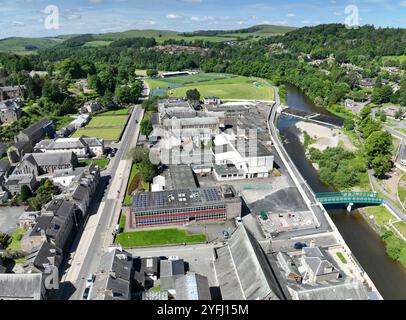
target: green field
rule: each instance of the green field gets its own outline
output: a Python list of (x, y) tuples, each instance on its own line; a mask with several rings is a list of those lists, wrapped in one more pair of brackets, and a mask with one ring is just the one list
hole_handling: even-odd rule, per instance
[(56, 38), (33, 38), (11, 37), (13, 38), (1, 39), (0, 42), (0, 52), (11, 52), (20, 54), (29, 53), (33, 53), (40, 49), (50, 48), (55, 46), (63, 41), (63, 40)]
[(225, 100), (231, 99), (252, 100), (274, 100), (274, 91), (266, 80), (252, 77), (245, 77), (226, 74), (210, 73), (200, 73), (195, 75), (181, 76), (162, 79), (147, 79), (148, 84), (155, 95), (160, 95), (167, 94), (174, 97), (186, 97), (186, 90), (197, 88), (202, 97), (209, 96), (217, 96)]
[(386, 225), (391, 220), (395, 220), (394, 216), (383, 206), (377, 206), (373, 207), (370, 207), (362, 209), (367, 213), (368, 216), (374, 216), (375, 221), (378, 225), (382, 227)]
[(90, 128), (109, 127), (115, 127), (119, 126), (123, 127), (125, 124), (127, 120), (127, 116), (123, 115), (117, 115), (107, 116), (103, 115), (103, 116), (99, 115), (91, 119), (91, 121), (87, 124), (86, 128)]
[(186, 231), (179, 229), (161, 229), (157, 230), (140, 231), (130, 232), (125, 232), (117, 235), (115, 242), (120, 245), (124, 248), (146, 246), (152, 246), (176, 244), (191, 243), (200, 243), (208, 241), (206, 235), (202, 234), (198, 234), (190, 235)]
[(90, 137), (94, 137), (105, 140), (111, 141), (115, 141), (119, 139), (122, 129), (123, 128), (81, 128), (76, 131), (72, 136), (73, 137), (80, 137), (81, 135), (85, 135)]
[(97, 41), (91, 41), (87, 42), (82, 46), (89, 47), (98, 47), (107, 46), (113, 41), (95, 40)]
[(390, 60), (395, 60), (400, 62), (401, 63), (405, 61), (406, 61), (406, 55), (403, 55), (399, 56), (386, 56), (382, 57), (382, 58), (384, 62)]
[(104, 112), (99, 114), (99, 115), (103, 116), (114, 115), (128, 115), (129, 111), (128, 109), (120, 109), (116, 110), (113, 110)]
[(195, 84), (191, 84), (168, 90), (168, 95), (176, 97), (186, 97), (186, 91), (195, 88), (199, 90), (201, 97), (210, 96), (217, 96), (224, 100), (232, 99), (251, 100), (274, 100), (274, 92), (272, 87), (267, 84), (265, 80), (248, 77), (237, 77), (228, 79), (211, 81)]
[[(132, 196), (129, 194), (128, 193), (130, 185), (133, 180), (139, 172), (139, 169), (137, 164), (133, 162), (129, 178), (127, 184), (126, 192), (125, 197), (123, 203), (124, 205), (129, 206), (132, 204), (132, 200), (133, 200)], [(140, 185), (144, 190), (149, 190), (149, 185), (148, 183), (141, 180)]]

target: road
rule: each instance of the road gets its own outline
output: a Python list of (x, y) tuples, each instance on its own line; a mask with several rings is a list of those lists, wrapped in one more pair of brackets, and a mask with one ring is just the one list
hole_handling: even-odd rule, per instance
[(127, 159), (128, 152), (130, 148), (135, 146), (137, 142), (139, 131), (139, 123), (142, 118), (144, 112), (140, 106), (135, 106), (122, 138), (118, 146), (118, 151), (103, 174), (104, 178), (109, 179), (106, 190), (95, 214), (90, 216), (84, 228), (83, 233), (78, 235), (80, 239), (72, 261), (69, 262), (70, 266), (61, 279), (61, 288), (57, 298), (62, 299), (81, 300), (88, 275), (96, 271), (100, 261), (100, 257), (107, 248), (113, 242), (113, 232), (118, 221), (129, 175), (130, 174), (132, 161)]

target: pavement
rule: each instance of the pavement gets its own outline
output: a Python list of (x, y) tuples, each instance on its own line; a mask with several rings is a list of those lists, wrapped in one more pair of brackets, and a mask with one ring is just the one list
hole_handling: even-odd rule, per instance
[(106, 184), (104, 189), (98, 191), (94, 201), (98, 202), (97, 196), (102, 197), (101, 202), (97, 203), (93, 215), (90, 215), (84, 226), (83, 231), (79, 233), (74, 243), (77, 242), (77, 247), (74, 253), (71, 261), (68, 261), (68, 267), (61, 279), (61, 288), (57, 294), (57, 299), (63, 299), (80, 300), (84, 291), (86, 280), (89, 274), (95, 273), (99, 264), (101, 256), (112, 242), (114, 237), (113, 232), (118, 221), (126, 188), (129, 175), (130, 174), (132, 161), (127, 159), (127, 155), (130, 148), (136, 146), (139, 132), (139, 125), (136, 121), (140, 122), (144, 111), (138, 106), (134, 106), (132, 114), (123, 135), (116, 154), (103, 174), (104, 183), (101, 183), (101, 187)]
[(20, 216), (25, 212), (26, 206), (22, 207), (0, 207), (0, 232), (7, 233), (11, 233), (17, 228), (17, 224)]

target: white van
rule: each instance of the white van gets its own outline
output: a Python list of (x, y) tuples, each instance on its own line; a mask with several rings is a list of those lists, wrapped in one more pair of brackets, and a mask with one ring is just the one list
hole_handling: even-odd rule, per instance
[(402, 160), (401, 161), (401, 165), (406, 167), (406, 159)]

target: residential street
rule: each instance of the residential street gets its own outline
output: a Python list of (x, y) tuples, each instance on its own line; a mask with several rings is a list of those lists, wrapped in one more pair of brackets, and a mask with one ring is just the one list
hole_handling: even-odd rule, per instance
[[(139, 125), (136, 121), (140, 122), (143, 115), (143, 111), (139, 106), (135, 106), (118, 148), (118, 150), (105, 172), (103, 172), (103, 176), (108, 179), (108, 184), (105, 193), (100, 193), (103, 197), (98, 207), (97, 213), (90, 216), (85, 226), (83, 234), (78, 234), (80, 241), (78, 245), (72, 261), (70, 261), (70, 267), (62, 278), (61, 291), (57, 298), (78, 300), (82, 299), (83, 292), (85, 288), (85, 283), (88, 275), (95, 272), (99, 263), (101, 255), (112, 242), (113, 238), (113, 232), (119, 217), (128, 179), (130, 173), (132, 161), (127, 159), (128, 150), (136, 145), (139, 132)], [(98, 201), (96, 197), (93, 201)]]

